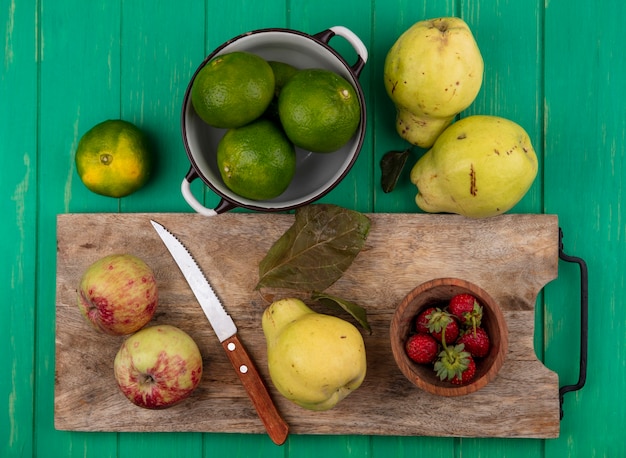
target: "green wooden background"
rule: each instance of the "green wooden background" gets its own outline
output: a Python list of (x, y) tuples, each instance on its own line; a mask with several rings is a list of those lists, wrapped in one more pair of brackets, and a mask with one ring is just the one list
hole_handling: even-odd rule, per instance
[[(625, 456), (626, 324), (624, 313), (626, 215), (624, 209), (626, 61), (622, 33), (626, 9), (624, 1), (589, 2), (582, 0), (430, 0), (330, 0), (200, 1), (110, 0), (1, 0), (0, 161), (1, 247), (0, 280), (3, 296), (0, 320), (0, 456), (74, 457), (275, 456), (436, 457)], [(382, 72), (385, 55), (397, 37), (417, 20), (446, 15), (462, 16), (473, 30), (485, 60), (485, 79), (480, 95), (467, 112), (505, 116), (527, 128), (540, 158), (540, 173), (530, 192), (512, 212), (559, 214), (566, 252), (586, 259), (590, 273), (589, 374), (583, 391), (566, 395), (560, 438), (550, 440), (292, 435), (283, 447), (275, 447), (266, 436), (199, 433), (83, 433), (55, 431), (53, 424), (55, 280), (55, 215), (70, 212), (191, 212), (179, 193), (180, 183), (189, 166), (181, 141), (179, 118), (184, 89), (195, 68), (213, 48), (239, 33), (263, 27), (289, 27), (313, 34), (335, 25), (345, 25), (361, 37), (371, 54), (361, 78), (369, 109), (366, 141), (359, 160), (344, 182), (323, 200), (366, 212), (416, 212), (413, 188), (406, 175), (394, 193), (384, 194), (379, 185), (379, 160), (386, 150), (406, 148), (393, 129), (394, 109), (383, 89)], [(82, 134), (95, 124), (109, 118), (123, 118), (139, 125), (152, 137), (158, 157), (158, 171), (147, 188), (119, 201), (88, 192), (77, 177), (72, 155)], [(535, 343), (538, 356), (560, 376), (561, 384), (573, 384), (578, 377), (579, 306), (577, 268), (560, 263), (559, 278), (546, 286), (538, 298)], [(218, 200), (197, 181), (191, 188), (211, 206)], [(351, 60), (350, 48), (339, 39), (330, 42)], [(423, 151), (413, 151), (412, 163)]]

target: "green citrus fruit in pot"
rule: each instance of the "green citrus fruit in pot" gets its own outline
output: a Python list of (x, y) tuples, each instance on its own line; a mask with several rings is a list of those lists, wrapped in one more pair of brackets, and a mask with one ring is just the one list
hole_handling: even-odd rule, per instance
[(131, 123), (123, 120), (108, 120), (94, 126), (81, 137), (74, 157), (78, 175), (86, 187), (93, 192), (101, 195), (118, 198), (126, 196), (140, 189), (149, 179), (153, 164), (153, 157), (145, 134), (138, 127)]
[(237, 195), (254, 200), (267, 200), (277, 197), (287, 189), (295, 174), (296, 164), (295, 148), (285, 135), (281, 128), (269, 119), (261, 118), (244, 126), (228, 130), (219, 142), (217, 150), (217, 164), (222, 178), (226, 186)]
[(299, 71), (297, 68), (287, 63), (279, 61), (268, 61), (273, 71), (275, 79), (275, 85), (274, 96), (269, 106), (266, 111), (266, 115), (271, 119), (279, 122), (278, 103), (280, 92), (288, 80)]
[(278, 103), (280, 121), (288, 137), (296, 146), (309, 151), (321, 153), (328, 153), (336, 151), (347, 143), (357, 130), (360, 122), (360, 106), (358, 97), (354, 88), (348, 81), (333, 71), (322, 69), (304, 69), (292, 76), (281, 90)]
[(218, 56), (210, 60), (197, 74), (192, 85), (191, 94), (192, 105), (200, 118), (209, 125), (219, 128), (233, 128), (240, 127), (251, 122), (263, 114), (274, 97), (275, 81), (272, 69), (268, 62), (256, 54), (240, 51), (236, 51)]

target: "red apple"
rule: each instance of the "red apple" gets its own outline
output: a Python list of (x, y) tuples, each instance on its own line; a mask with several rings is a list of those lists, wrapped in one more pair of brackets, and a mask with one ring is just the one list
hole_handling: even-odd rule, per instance
[(81, 279), (78, 291), (78, 305), (82, 313), (95, 328), (111, 335), (128, 335), (142, 328), (151, 320), (156, 310), (158, 299), (158, 291), (153, 271), (144, 261), (130, 254), (114, 254), (100, 259), (87, 268)]
[(158, 325), (144, 328), (125, 340), (114, 359), (114, 373), (120, 390), (135, 405), (150, 409), (163, 409), (178, 403), (189, 396), (201, 381), (203, 367), (201, 354), (193, 338), (180, 329), (170, 325)]

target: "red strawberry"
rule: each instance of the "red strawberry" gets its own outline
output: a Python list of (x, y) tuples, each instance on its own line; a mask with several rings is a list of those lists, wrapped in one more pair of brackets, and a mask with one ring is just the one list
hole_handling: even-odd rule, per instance
[(449, 321), (441, 326), (441, 331), (434, 330), (430, 333), (440, 342), (443, 342), (444, 332), (445, 327), (445, 344), (453, 344), (457, 339), (459, 335), (460, 331), (458, 323), (453, 317), (449, 317)]
[(454, 317), (449, 313), (438, 308), (429, 314), (428, 329), (429, 333), (435, 337), (439, 342), (443, 343), (443, 337), (445, 331), (445, 343), (450, 344), (454, 343), (458, 337), (459, 333), (459, 328), (458, 323)]
[(490, 340), (487, 332), (481, 326), (474, 329), (471, 328), (462, 332), (457, 342), (459, 344), (464, 344), (464, 349), (475, 357), (484, 357), (488, 354), (490, 347)]
[(464, 349), (463, 345), (454, 345), (456, 346), (444, 347), (444, 350), (439, 353), (439, 359), (435, 362), (434, 369), (441, 380), (446, 380), (456, 384), (465, 384), (469, 382), (474, 378), (476, 369), (475, 362), (472, 356)]
[(476, 367), (474, 359), (470, 356), (468, 365), (466, 369), (462, 373), (460, 379), (458, 375), (453, 378), (450, 382), (456, 385), (465, 385), (472, 381), (475, 375)]
[(462, 293), (454, 296), (450, 301), (448, 305), (448, 311), (459, 319), (462, 325), (474, 328), (480, 326), (483, 313), (483, 309), (479, 302), (473, 295), (466, 293)]
[(432, 363), (435, 359), (438, 353), (438, 342), (430, 334), (418, 333), (410, 336), (406, 342), (405, 347), (407, 354), (414, 362), (424, 364)]
[(428, 325), (430, 318), (431, 314), (437, 310), (435, 307), (428, 307), (419, 313), (415, 321), (415, 325), (417, 333), (429, 333)]

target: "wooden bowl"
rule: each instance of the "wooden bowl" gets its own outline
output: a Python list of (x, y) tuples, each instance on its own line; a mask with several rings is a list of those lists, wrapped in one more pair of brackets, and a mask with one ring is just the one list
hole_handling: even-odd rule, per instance
[[(390, 325), (390, 337), (392, 350), (396, 363), (407, 379), (420, 388), (432, 394), (446, 396), (462, 396), (476, 391), (484, 387), (496, 377), (504, 362), (508, 347), (508, 329), (500, 307), (488, 293), (476, 285), (466, 281), (454, 278), (439, 278), (421, 284), (410, 292), (397, 307)], [(460, 293), (468, 293), (474, 295), (483, 307), (482, 325), (490, 337), (491, 349), (487, 356), (476, 360), (476, 376), (470, 384), (458, 386), (439, 379), (432, 365), (419, 364), (412, 361), (407, 355), (405, 349), (405, 341), (415, 330), (415, 318), (422, 309), (433, 305), (443, 308), (452, 297)]]

